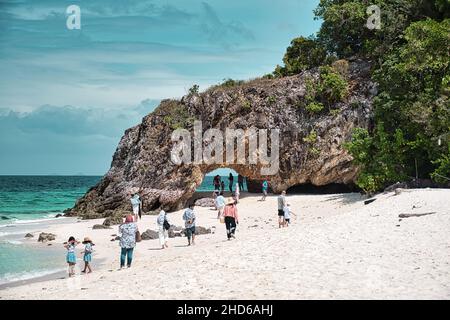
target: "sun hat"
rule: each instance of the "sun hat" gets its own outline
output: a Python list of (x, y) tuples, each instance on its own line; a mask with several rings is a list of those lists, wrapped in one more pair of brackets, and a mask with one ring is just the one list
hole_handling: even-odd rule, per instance
[(82, 243), (82, 244), (91, 243), (92, 245), (92, 241), (89, 237), (85, 237)]
[(231, 198), (233, 197), (228, 197), (226, 200), (226, 205), (235, 204), (235, 199)]

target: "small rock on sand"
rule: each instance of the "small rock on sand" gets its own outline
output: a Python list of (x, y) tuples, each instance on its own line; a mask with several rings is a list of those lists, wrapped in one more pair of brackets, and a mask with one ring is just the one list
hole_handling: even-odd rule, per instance
[[(159, 239), (158, 232), (157, 232), (149, 229), (147, 230), (141, 234), (142, 241), (143, 240), (148, 240)], [(117, 238), (121, 239), (118, 237), (117, 237)]]
[(100, 224), (95, 224), (97, 225), (94, 225), (92, 229), (111, 229), (111, 227)]
[(30, 238), (34, 237), (34, 235), (30, 233), (27, 233), (25, 236), (25, 238)]
[(200, 198), (202, 199), (197, 199), (195, 202), (195, 206), (206, 207), (212, 207), (216, 204), (214, 204), (214, 199), (210, 198)]
[(45, 233), (43, 232), (39, 234), (38, 242), (42, 242), (51, 241), (56, 239), (56, 235), (55, 235), (51, 233)]

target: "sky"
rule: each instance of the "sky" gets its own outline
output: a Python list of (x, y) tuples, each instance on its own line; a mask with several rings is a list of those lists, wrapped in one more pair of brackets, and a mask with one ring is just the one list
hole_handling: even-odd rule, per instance
[[(143, 117), (154, 109), (162, 98), (181, 98), (193, 84), (198, 84), (201, 91), (228, 78), (247, 79), (258, 77), (272, 71), (277, 64), (281, 64), (284, 51), (294, 37), (311, 35), (318, 31), (321, 22), (314, 20), (313, 11), (319, 0), (66, 0), (0, 0), (0, 175), (48, 175), (103, 175), (108, 169), (118, 142), (126, 129), (139, 123)], [(67, 7), (74, 4), (81, 8), (81, 30), (70, 30), (66, 27)]]

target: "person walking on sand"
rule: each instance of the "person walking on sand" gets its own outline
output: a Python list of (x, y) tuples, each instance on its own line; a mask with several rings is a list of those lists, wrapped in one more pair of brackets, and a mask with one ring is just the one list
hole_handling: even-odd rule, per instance
[(167, 213), (163, 210), (161, 210), (160, 213), (157, 218), (158, 231), (160, 244), (162, 249), (168, 248), (168, 241), (169, 237), (168, 235), (168, 231), (170, 228), (170, 224), (167, 218)]
[(135, 223), (132, 215), (127, 215), (123, 224), (119, 226), (120, 242), (121, 251), (120, 260), (120, 269), (125, 268), (125, 260), (127, 260), (127, 268), (131, 267), (133, 256), (134, 249), (136, 245), (136, 235), (139, 231), (136, 223)]
[(296, 218), (296, 214), (291, 211), (290, 209), (290, 205), (291, 204), (287, 203), (283, 210), (284, 212), (284, 226), (287, 227), (289, 226), (291, 219), (291, 215), (295, 216)]
[(93, 247), (94, 245), (89, 237), (85, 237), (82, 243), (83, 244), (85, 245), (85, 248), (83, 252), (83, 260), (85, 264), (82, 273), (91, 273), (92, 271), (90, 264), (91, 260), (92, 262), (92, 257)]
[(67, 262), (69, 267), (68, 268), (69, 277), (71, 277), (75, 275), (76, 256), (75, 251), (75, 247), (80, 243), (72, 236), (68, 238), (68, 242), (65, 243), (64, 246), (67, 250), (66, 261)]
[(262, 191), (263, 195), (261, 201), (265, 201), (265, 200), (267, 196), (268, 188), (268, 184), (267, 180), (264, 180), (262, 183)]
[(185, 231), (188, 241), (188, 246), (190, 246), (191, 244), (191, 237), (192, 239), (192, 245), (196, 245), (195, 244), (195, 229), (196, 217), (194, 211), (193, 212), (194, 207), (194, 203), (191, 203), (185, 211), (183, 215), (183, 219), (185, 222)]
[(240, 174), (238, 174), (238, 181), (239, 189), (242, 191), (244, 191), (244, 177)]
[(225, 189), (225, 182), (223, 181), (221, 181), (221, 192), (223, 193)]
[(218, 211), (218, 215), (217, 218), (219, 219), (222, 214), (225, 206), (225, 199), (223, 195), (225, 193), (221, 192), (219, 196), (216, 198), (215, 203), (216, 207)]
[(237, 208), (235, 202), (235, 200), (231, 198), (228, 198), (225, 206), (223, 215), (227, 233), (227, 239), (230, 240), (235, 238), (235, 234), (236, 226), (238, 223), (238, 213)]
[(284, 191), (282, 191), (280, 195), (279, 195), (277, 199), (278, 203), (278, 216), (279, 228), (280, 228), (285, 225), (284, 214), (284, 209), (286, 206), (286, 192)]
[(228, 178), (229, 182), (229, 190), (232, 194), (233, 192), (233, 184), (234, 178), (231, 172), (230, 173)]
[(141, 201), (139, 196), (136, 192), (131, 198), (130, 200), (132, 205), (133, 212), (135, 219), (135, 220), (137, 223), (138, 217), (141, 217)]

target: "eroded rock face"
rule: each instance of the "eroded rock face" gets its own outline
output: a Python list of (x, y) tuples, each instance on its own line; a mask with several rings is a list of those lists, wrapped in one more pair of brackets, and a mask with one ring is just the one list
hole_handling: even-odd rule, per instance
[[(114, 211), (131, 211), (129, 193), (139, 192), (143, 202), (144, 211), (163, 208), (167, 211), (181, 209), (201, 183), (205, 174), (219, 167), (232, 168), (247, 178), (250, 185), (257, 186), (262, 179), (267, 178), (273, 191), (277, 192), (297, 184), (308, 183), (319, 186), (334, 183), (353, 183), (358, 169), (351, 163), (352, 157), (343, 149), (343, 143), (350, 139), (353, 127), (369, 127), (372, 116), (372, 100), (376, 87), (370, 80), (370, 63), (357, 60), (350, 63), (348, 76), (349, 93), (345, 101), (334, 104), (331, 109), (339, 109), (332, 113), (325, 111), (318, 114), (312, 114), (299, 105), (304, 99), (306, 91), (305, 79), (318, 79), (319, 75), (318, 69), (306, 71), (299, 75), (277, 79), (259, 79), (234, 87), (214, 87), (203, 93), (187, 95), (179, 101), (166, 100), (152, 113), (143, 118), (142, 123), (125, 131), (113, 157), (111, 168), (98, 184), (86, 193), (66, 215), (79, 215), (86, 218), (110, 217)], [(190, 164), (176, 165), (171, 162), (170, 154), (172, 149), (171, 134), (176, 127), (181, 125), (193, 133), (193, 119), (202, 121), (203, 131), (215, 127), (225, 132), (225, 128), (246, 129), (251, 127), (280, 130), (279, 172), (272, 176), (261, 176), (261, 165), (225, 164), (200, 165)], [(318, 138), (310, 144), (303, 141), (314, 129)]]

